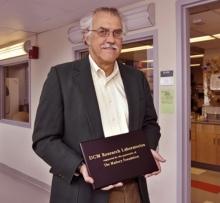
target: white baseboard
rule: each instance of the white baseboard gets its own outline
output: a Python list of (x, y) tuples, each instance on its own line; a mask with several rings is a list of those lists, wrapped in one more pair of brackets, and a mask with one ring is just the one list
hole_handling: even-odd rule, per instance
[(48, 192), (50, 192), (51, 188), (51, 186), (30, 176), (27, 175), (22, 172), (19, 171), (6, 165), (2, 163), (0, 163), (0, 172), (2, 172), (10, 176), (12, 176), (16, 178), (27, 182)]

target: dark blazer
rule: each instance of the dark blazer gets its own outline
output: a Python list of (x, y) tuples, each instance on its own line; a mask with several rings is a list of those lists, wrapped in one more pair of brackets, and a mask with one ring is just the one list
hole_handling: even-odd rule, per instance
[[(40, 99), (36, 117), (33, 135), (33, 149), (39, 156), (51, 166), (51, 172), (53, 176), (50, 203), (108, 203), (108, 192), (99, 190), (94, 192), (90, 184), (84, 182), (82, 176), (75, 176), (74, 174), (83, 158), (80, 148), (79, 143), (83, 141), (99, 138), (104, 136), (102, 124), (96, 95), (90, 69), (90, 64), (88, 58), (83, 60), (63, 64), (53, 67), (49, 73), (44, 85)], [(149, 86), (141, 71), (119, 64), (119, 68), (124, 86), (125, 91), (127, 98), (129, 113), (129, 131), (141, 129), (145, 131), (150, 146), (153, 150), (157, 147), (160, 136), (160, 129), (157, 123), (157, 116), (155, 111)], [(137, 178), (143, 203), (148, 203), (149, 201), (146, 182), (144, 177)]]

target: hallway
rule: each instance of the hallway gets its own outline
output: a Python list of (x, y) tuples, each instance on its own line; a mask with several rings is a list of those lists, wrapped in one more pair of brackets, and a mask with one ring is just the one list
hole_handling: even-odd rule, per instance
[(3, 203), (49, 203), (49, 192), (34, 185), (22, 179), (15, 175), (10, 173), (10, 174), (4, 170), (3, 171), (0, 167), (0, 202)]

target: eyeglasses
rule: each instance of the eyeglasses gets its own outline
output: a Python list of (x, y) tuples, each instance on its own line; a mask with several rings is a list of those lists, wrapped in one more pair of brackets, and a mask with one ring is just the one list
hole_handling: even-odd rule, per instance
[(95, 30), (87, 30), (89, 31), (93, 31), (97, 33), (99, 37), (104, 37), (102, 38), (109, 37), (110, 33), (112, 33), (113, 37), (119, 39), (121, 39), (123, 35), (123, 33), (122, 29), (118, 29), (112, 30), (112, 31), (106, 28), (101, 27)]

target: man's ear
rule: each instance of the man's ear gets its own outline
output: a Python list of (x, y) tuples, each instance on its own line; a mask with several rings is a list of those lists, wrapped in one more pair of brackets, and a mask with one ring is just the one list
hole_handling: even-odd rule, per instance
[(90, 44), (90, 36), (87, 34), (85, 34), (83, 39), (85, 44), (85, 45), (89, 46)]

